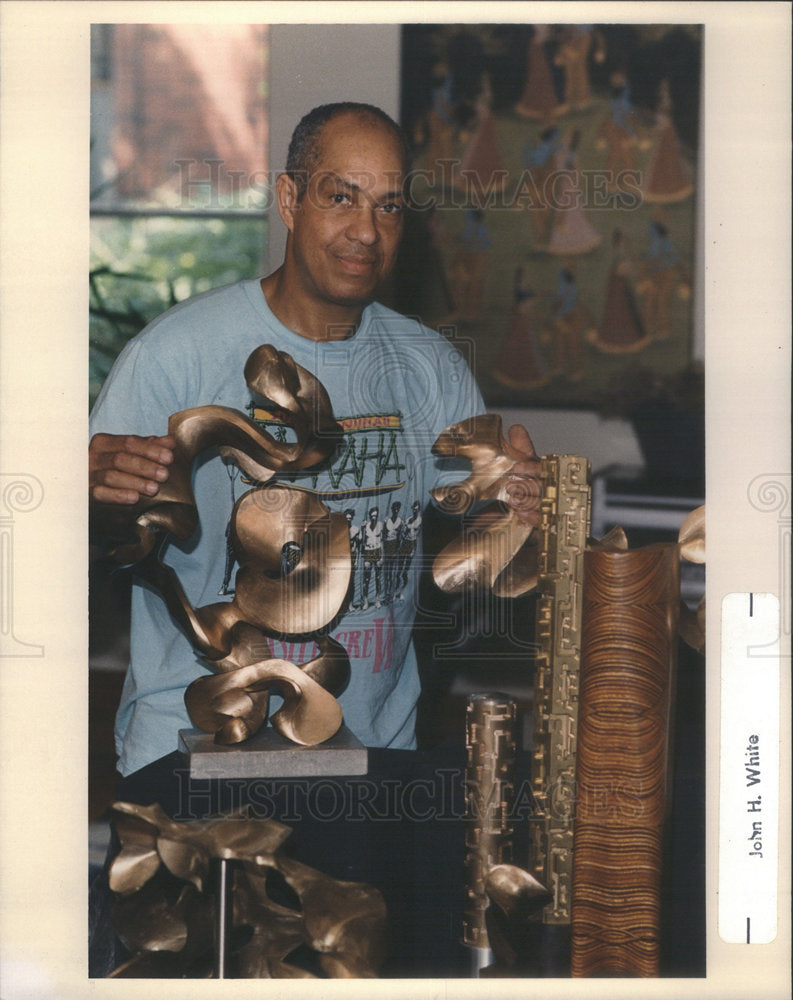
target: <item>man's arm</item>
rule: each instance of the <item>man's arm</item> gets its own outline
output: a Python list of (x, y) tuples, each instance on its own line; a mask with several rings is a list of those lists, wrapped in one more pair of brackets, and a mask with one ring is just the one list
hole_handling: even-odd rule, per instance
[(98, 433), (92, 437), (89, 447), (89, 495), (92, 502), (132, 506), (142, 498), (154, 496), (169, 476), (175, 442), (171, 436), (147, 437)]

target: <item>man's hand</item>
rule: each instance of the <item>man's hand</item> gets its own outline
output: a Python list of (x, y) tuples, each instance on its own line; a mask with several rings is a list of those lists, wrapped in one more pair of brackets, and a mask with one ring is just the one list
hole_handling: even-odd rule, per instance
[(506, 490), (509, 505), (520, 521), (536, 527), (540, 521), (540, 504), (542, 493), (542, 483), (540, 478), (541, 462), (528, 433), (522, 425), (513, 425), (508, 432), (508, 440), (510, 445), (526, 457), (515, 464), (511, 470)]
[(172, 436), (146, 437), (122, 435), (97, 434), (91, 440), (89, 447), (89, 481), (90, 497), (94, 502), (124, 505), (133, 505), (143, 497), (153, 497), (169, 476), (169, 467), (173, 461), (173, 452), (176, 442)]

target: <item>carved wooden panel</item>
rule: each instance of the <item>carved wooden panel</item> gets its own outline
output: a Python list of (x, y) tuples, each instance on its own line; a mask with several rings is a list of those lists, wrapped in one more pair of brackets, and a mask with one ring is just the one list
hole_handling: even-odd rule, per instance
[(588, 549), (585, 558), (577, 761), (577, 800), (573, 860), (572, 938), (572, 976), (657, 976), (659, 971), (660, 887), (662, 842), (667, 796), (670, 709), (677, 650), (679, 594), (679, 559), (676, 545), (670, 544), (623, 551)]

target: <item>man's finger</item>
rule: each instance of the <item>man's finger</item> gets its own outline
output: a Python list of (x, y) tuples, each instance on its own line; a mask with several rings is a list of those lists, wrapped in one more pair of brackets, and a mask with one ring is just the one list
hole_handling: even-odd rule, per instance
[(510, 427), (508, 431), (508, 440), (510, 445), (528, 458), (534, 459), (538, 458), (532, 440), (525, 427), (519, 424), (515, 424)]

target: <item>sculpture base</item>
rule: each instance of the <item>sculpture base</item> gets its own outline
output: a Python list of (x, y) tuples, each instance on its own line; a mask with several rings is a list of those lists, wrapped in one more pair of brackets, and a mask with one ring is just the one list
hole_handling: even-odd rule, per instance
[(278, 778), (353, 775), (368, 774), (368, 750), (344, 725), (332, 738), (319, 745), (303, 746), (292, 742), (270, 727), (265, 727), (244, 743), (229, 745), (216, 745), (212, 735), (199, 730), (179, 730), (179, 749), (189, 760), (190, 778)]

